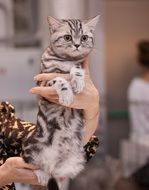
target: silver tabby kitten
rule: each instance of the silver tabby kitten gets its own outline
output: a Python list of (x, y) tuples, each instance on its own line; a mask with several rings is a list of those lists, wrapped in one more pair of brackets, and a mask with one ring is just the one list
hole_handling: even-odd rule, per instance
[(57, 20), (51, 17), (48, 17), (48, 21), (50, 30), (50, 45), (43, 53), (41, 61), (41, 73), (50, 73), (54, 72), (63, 73), (70, 73), (70, 82), (61, 77), (57, 77), (49, 81), (41, 82), (40, 85), (45, 86), (52, 86), (58, 93), (60, 105), (50, 102), (40, 96), (39, 103), (39, 110), (37, 118), (37, 126), (36, 131), (25, 141), (23, 149), (23, 157), (25, 161), (39, 166), (41, 170), (36, 171), (36, 174), (41, 185), (48, 185), (50, 189), (55, 190), (60, 188), (61, 181), (61, 177), (73, 178), (84, 168), (85, 162), (85, 158), (82, 139), (83, 135), (84, 120), (83, 115), (83, 110), (72, 109), (67, 107), (69, 105), (73, 102), (73, 94), (82, 92), (85, 85), (84, 80), (84, 71), (82, 67), (82, 63), (86, 56), (90, 53), (93, 48), (94, 42), (94, 31), (99, 18), (99, 16), (87, 21), (82, 21), (78, 19), (61, 20)]

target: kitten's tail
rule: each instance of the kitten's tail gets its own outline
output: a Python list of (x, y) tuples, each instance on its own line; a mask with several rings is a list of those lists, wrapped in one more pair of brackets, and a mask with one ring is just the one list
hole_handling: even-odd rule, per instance
[(56, 180), (54, 179), (56, 178), (50, 178), (48, 182), (48, 190), (59, 190), (59, 188)]

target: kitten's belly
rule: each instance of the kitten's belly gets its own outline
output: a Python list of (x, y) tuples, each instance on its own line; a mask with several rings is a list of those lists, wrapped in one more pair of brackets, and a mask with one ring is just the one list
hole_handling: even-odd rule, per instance
[[(42, 149), (43, 150), (39, 153), (33, 153), (33, 156), (34, 164), (37, 165), (50, 176), (52, 174), (53, 176), (60, 177), (65, 177), (63, 176), (70, 177), (75, 177), (84, 167), (85, 160), (84, 155), (83, 146), (77, 147), (79, 146), (72, 146), (68, 144), (64, 144), (64, 146), (58, 147), (57, 143), (54, 145), (53, 146), (54, 142), (53, 144), (47, 147), (43, 146)], [(76, 144), (78, 144), (77, 141)]]
[(39, 156), (39, 157), (37, 157), (38, 155), (35, 154), (34, 159), (36, 163), (37, 161), (37, 165), (41, 166), (41, 167), (45, 172), (50, 174), (54, 169), (56, 164), (56, 162), (58, 155), (58, 151), (56, 150), (56, 146), (55, 148), (53, 147), (54, 148), (47, 147), (43, 147), (43, 148)]

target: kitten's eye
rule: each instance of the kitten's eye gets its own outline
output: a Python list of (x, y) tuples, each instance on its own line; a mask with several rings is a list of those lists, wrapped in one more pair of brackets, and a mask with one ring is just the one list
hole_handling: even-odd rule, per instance
[(83, 35), (81, 38), (82, 43), (83, 42), (86, 42), (88, 39), (88, 35)]
[(65, 35), (64, 37), (65, 41), (70, 42), (68, 41), (72, 41), (72, 36), (70, 35)]

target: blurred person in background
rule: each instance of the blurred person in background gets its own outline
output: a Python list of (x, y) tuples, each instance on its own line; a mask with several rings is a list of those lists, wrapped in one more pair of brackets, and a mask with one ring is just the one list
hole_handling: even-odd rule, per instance
[(138, 59), (139, 63), (142, 67), (142, 73), (138, 76), (133, 79), (130, 84), (128, 90), (129, 111), (131, 126), (130, 139), (134, 142), (147, 146), (149, 146), (149, 40), (143, 40), (145, 41), (140, 41), (138, 44)]
[(118, 180), (114, 187), (114, 190), (127, 190), (125, 189), (132, 190), (149, 190), (149, 162), (147, 162), (147, 163), (133, 172), (130, 176), (126, 178), (122, 178)]

